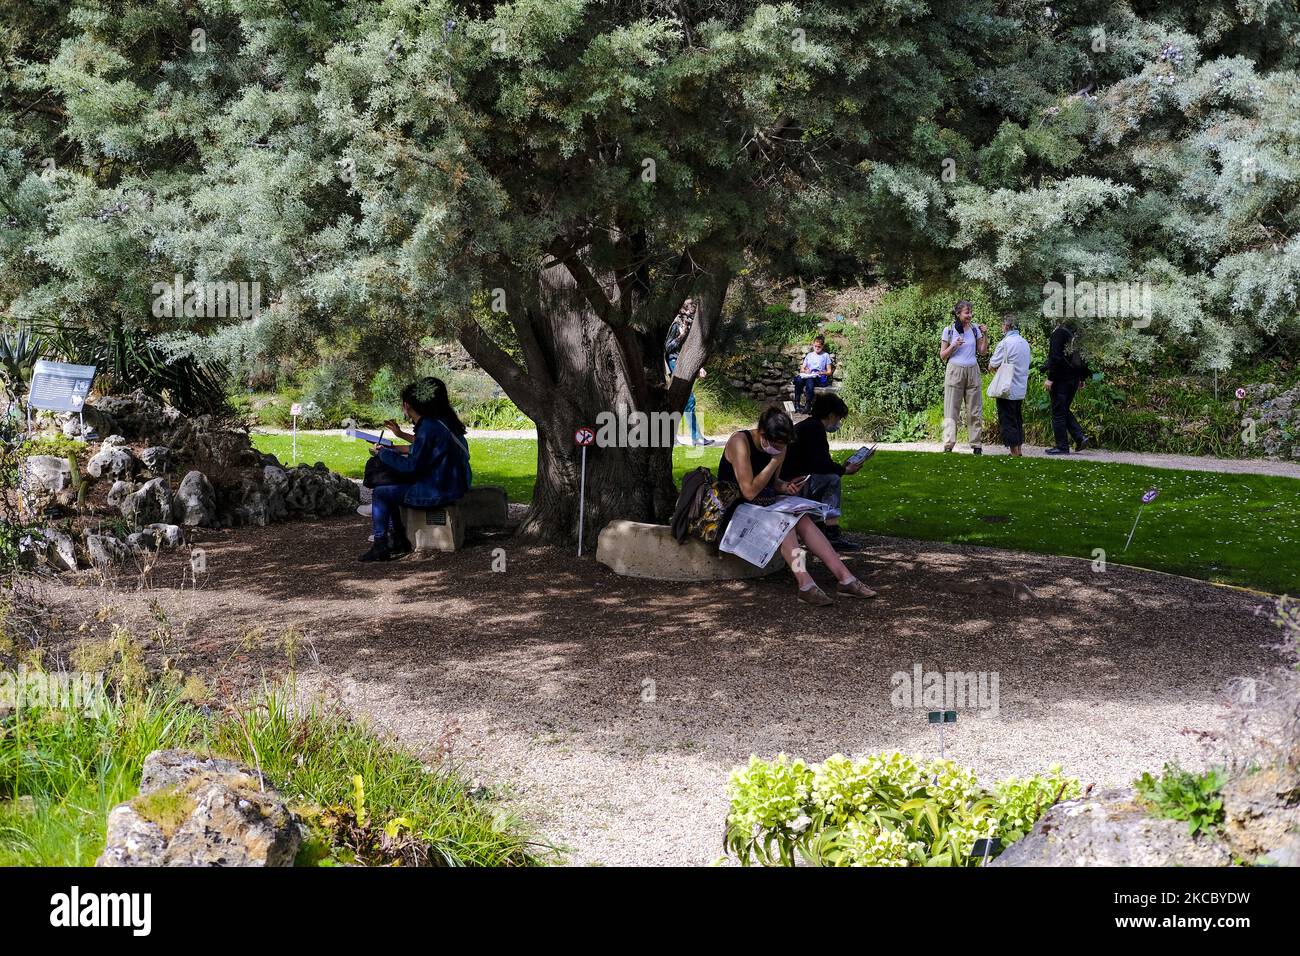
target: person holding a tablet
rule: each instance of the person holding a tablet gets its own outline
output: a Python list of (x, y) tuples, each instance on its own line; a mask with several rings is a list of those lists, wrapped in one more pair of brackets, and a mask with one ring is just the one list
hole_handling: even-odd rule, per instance
[(807, 477), (798, 491), (799, 496), (827, 504), (831, 509), (822, 526), (826, 538), (837, 551), (857, 551), (856, 545), (844, 538), (840, 526), (841, 482), (842, 476), (856, 474), (868, 454), (844, 464), (833, 461), (829, 446), (829, 435), (837, 431), (849, 411), (843, 400), (833, 393), (822, 393), (812, 400), (808, 417), (794, 426), (795, 437), (781, 469), (780, 477), (789, 482)]
[(445, 384), (440, 379), (429, 377), (410, 384), (401, 393), (402, 411), (414, 427), (410, 434), (394, 428), (400, 437), (411, 436), (412, 444), (400, 450), (375, 442), (370, 450), (392, 474), (402, 479), (401, 483), (376, 485), (372, 490), (372, 547), (359, 559), (363, 561), (385, 561), (410, 553), (411, 547), (401, 516), (402, 506), (425, 509), (444, 506), (462, 498), (470, 484), (469, 453), (464, 426), (450, 405)]

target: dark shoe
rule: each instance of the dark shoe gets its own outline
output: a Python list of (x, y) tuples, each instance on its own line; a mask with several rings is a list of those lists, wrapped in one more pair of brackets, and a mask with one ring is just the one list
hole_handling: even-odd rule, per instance
[(374, 542), (369, 550), (359, 558), (360, 561), (365, 562), (388, 561), (392, 556), (387, 538), (383, 536)]
[(869, 588), (859, 580), (855, 579), (848, 584), (842, 583), (838, 583), (836, 589), (837, 593), (861, 598), (873, 598), (877, 596), (877, 592)]
[(954, 451), (954, 444), (945, 444), (943, 447), (943, 450), (945, 453)]
[(1066, 455), (1070, 454), (1070, 449), (1068, 448), (1050, 448), (1046, 450), (1046, 455)]
[(413, 547), (409, 539), (404, 534), (403, 536), (394, 538), (389, 552), (391, 558), (397, 558), (405, 556), (413, 552)]
[(1092, 443), (1089, 437), (1085, 435), (1076, 444), (1076, 450), (1081, 451), (1090, 446)]
[(807, 589), (800, 589), (798, 593), (798, 600), (815, 606), (826, 606), (833, 605), (834, 601), (818, 586), (814, 585)]
[(716, 444), (715, 440), (707, 437), (703, 437), (697, 444), (701, 446), (711, 446)]
[(974, 455), (982, 455), (982, 446), (975, 446), (972, 451)]
[(837, 552), (846, 553), (852, 553), (861, 550), (860, 546), (846, 538), (841, 536), (830, 540), (831, 545)]

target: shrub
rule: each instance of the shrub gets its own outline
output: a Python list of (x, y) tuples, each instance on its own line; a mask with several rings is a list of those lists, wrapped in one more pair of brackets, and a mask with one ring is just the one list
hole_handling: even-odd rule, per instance
[(1021, 838), (1052, 804), (1079, 794), (1079, 781), (1062, 776), (1059, 766), (1050, 768), (1048, 775), (1002, 781), (989, 790), (979, 784), (973, 772), (947, 760), (920, 761), (899, 753), (872, 755), (856, 763), (838, 754), (815, 766), (782, 754), (770, 762), (752, 756), (747, 766), (733, 771), (729, 785), (731, 808), (726, 821), (726, 849), (743, 865), (794, 865), (799, 860), (816, 865), (847, 866), (978, 866), (980, 859), (971, 855), (977, 839), (997, 837), (1004, 847)]
[(974, 321), (989, 326), (991, 331), (999, 324), (986, 295), (980, 289), (928, 289), (919, 285), (911, 285), (889, 293), (865, 315), (861, 326), (850, 333), (847, 353), (841, 358), (844, 382), (844, 397), (862, 427), (874, 435), (882, 435), (901, 423), (910, 429), (913, 416), (924, 412), (943, 392), (944, 363), (939, 359), (939, 339), (943, 327), (952, 321), (951, 310), (958, 299), (970, 299), (974, 307)]
[(755, 333), (760, 341), (766, 346), (782, 346), (809, 342), (819, 328), (819, 316), (810, 312), (798, 313), (784, 306), (778, 305), (768, 305), (759, 318), (751, 321), (751, 333)]
[(327, 358), (309, 372), (304, 390), (303, 415), (301, 423), (308, 427), (321, 427), (336, 424), (353, 413), (355, 393), (355, 371), (345, 362), (338, 359)]

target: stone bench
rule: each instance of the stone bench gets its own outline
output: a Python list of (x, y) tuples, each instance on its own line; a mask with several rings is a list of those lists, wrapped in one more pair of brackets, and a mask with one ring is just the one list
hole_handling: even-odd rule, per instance
[(417, 551), (457, 551), (463, 546), (465, 531), (469, 529), (506, 527), (508, 517), (508, 497), (505, 489), (499, 486), (472, 486), (462, 499), (448, 506), (430, 509), (402, 508), (403, 520), (413, 547)]
[(734, 555), (719, 552), (716, 547), (693, 537), (681, 545), (676, 541), (669, 526), (621, 520), (616, 520), (606, 525), (599, 535), (596, 560), (621, 575), (671, 581), (710, 581), (748, 579), (768, 575), (786, 566), (778, 552), (767, 567), (760, 568)]

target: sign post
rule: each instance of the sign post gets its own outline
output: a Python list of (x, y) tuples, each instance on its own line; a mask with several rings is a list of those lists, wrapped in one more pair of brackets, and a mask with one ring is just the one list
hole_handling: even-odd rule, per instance
[(1125, 546), (1124, 552), (1126, 552), (1131, 542), (1143, 510), (1146, 505), (1154, 501), (1158, 495), (1158, 488), (1152, 487), (1143, 494), (1139, 508)]
[(291, 404), (291, 414), (293, 421), (293, 459), (295, 466), (298, 461), (298, 418), (302, 413), (302, 405), (296, 402)]
[(583, 535), (585, 511), (585, 472), (587, 447), (595, 441), (595, 431), (588, 427), (579, 427), (574, 434), (575, 442), (581, 449), (580, 494), (578, 528), (578, 546), (577, 555), (581, 558), (583, 549)]
[(940, 755), (941, 760), (946, 758), (944, 743), (944, 724), (957, 722), (957, 712), (954, 710), (946, 711), (934, 711), (928, 712), (928, 717), (929, 723), (937, 725), (939, 733)]
[(35, 408), (40, 410), (77, 413), (84, 433), (84, 406), (94, 378), (97, 367), (39, 360), (34, 365), (27, 401), (27, 433), (31, 433), (31, 410)]

